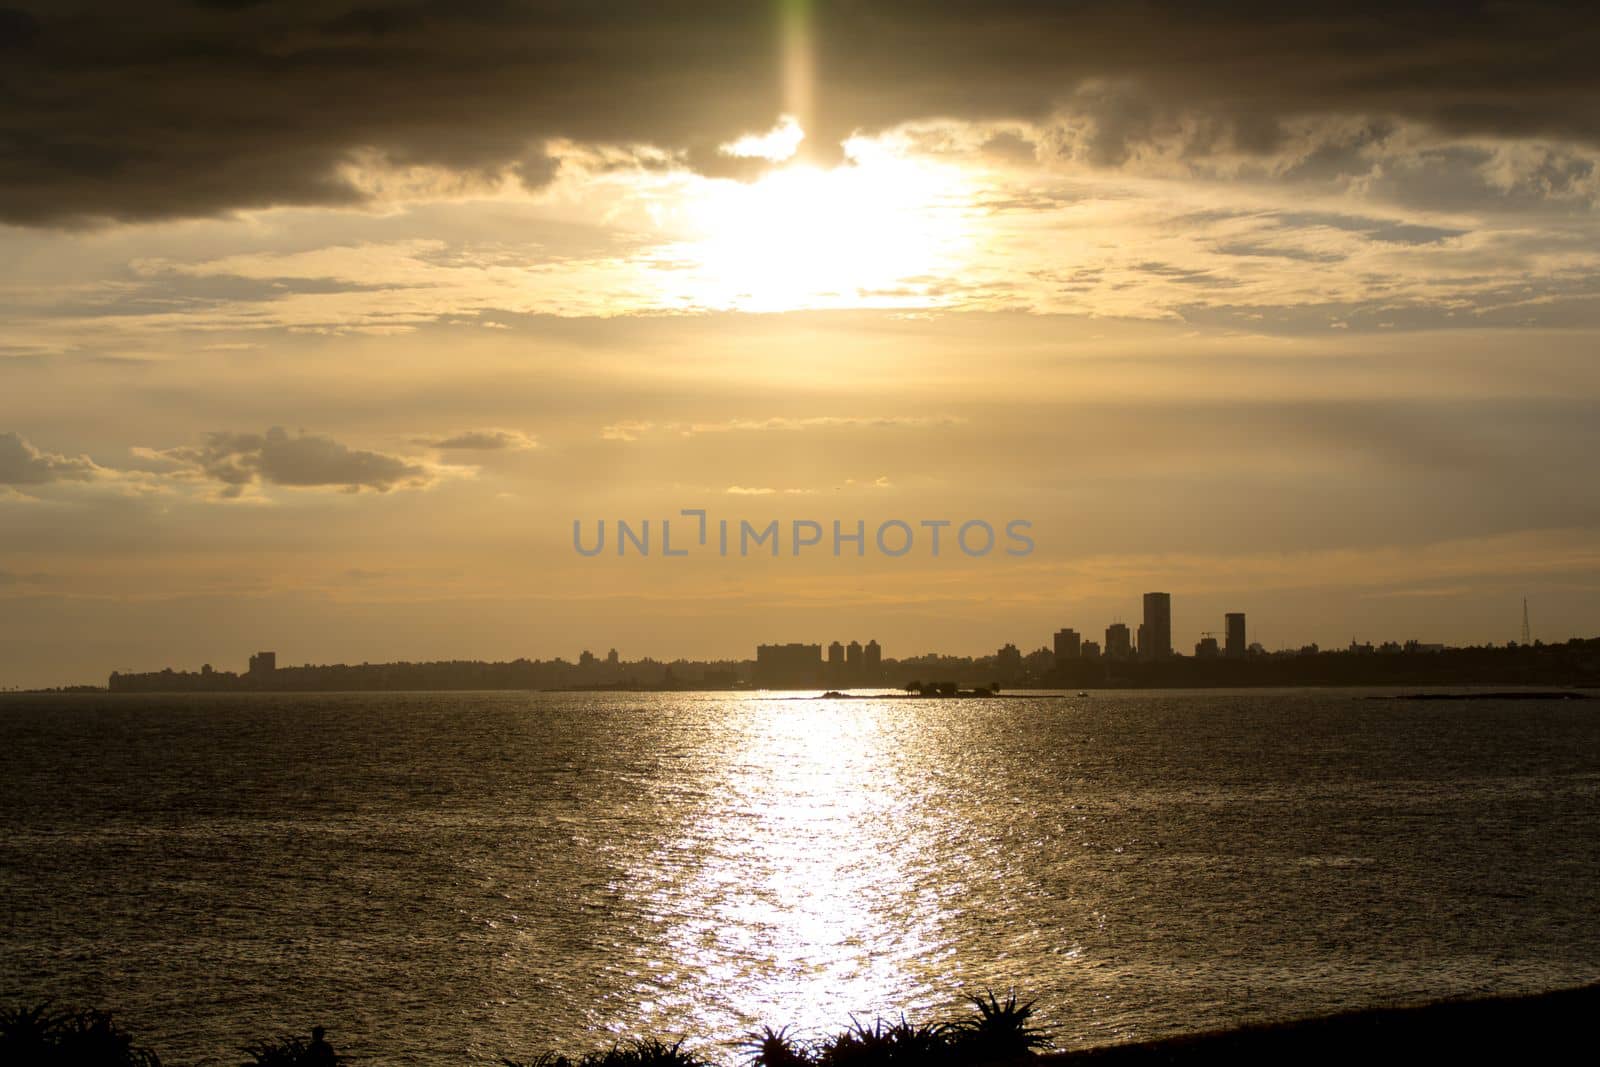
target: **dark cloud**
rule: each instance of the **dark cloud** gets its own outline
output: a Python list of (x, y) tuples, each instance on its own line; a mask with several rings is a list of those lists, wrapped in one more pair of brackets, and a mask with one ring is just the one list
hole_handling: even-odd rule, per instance
[(1273, 245), (1261, 242), (1235, 241), (1216, 245), (1213, 250), (1219, 254), (1251, 258), (1280, 258), (1305, 262), (1328, 263), (1336, 263), (1348, 258), (1343, 253), (1321, 252), (1309, 249)]
[(1421, 245), (1434, 244), (1466, 234), (1464, 230), (1398, 222), (1391, 220), (1326, 212), (1284, 212), (1272, 217), (1284, 229), (1298, 229), (1304, 227), (1325, 226), (1361, 234), (1371, 240), (1402, 245)]
[[(401, 164), (433, 164), (538, 183), (551, 175), (543, 139), (657, 144), (708, 170), (742, 173), (757, 165), (716, 155), (718, 142), (767, 127), (780, 109), (777, 6), (729, 0), (684, 7), (654, 3), (513, 3), (508, 0), (331, 3), (319, 0), (55, 4), (38, 0), (0, 13), (0, 220), (31, 225), (186, 216), (268, 204), (352, 204), (364, 195), (340, 176), (340, 165), (358, 150)], [(959, 0), (942, 4), (840, 1), (816, 5), (818, 106), (813, 141), (926, 117), (1046, 119), (1066, 102), (1086, 110), (1086, 157), (1110, 165), (1127, 160), (1177, 114), (1190, 115), (1195, 136), (1186, 151), (1272, 152), (1283, 140), (1286, 119), (1331, 114), (1426, 122), (1447, 132), (1594, 141), (1600, 138), (1600, 22), (1586, 5), (1559, 3), (1384, 3), (1224, 4)]]
[(1213, 270), (1187, 268), (1179, 265), (1154, 261), (1146, 261), (1131, 265), (1134, 271), (1182, 284), (1219, 288), (1230, 288), (1242, 284), (1239, 280), (1220, 276)]
[(415, 443), (424, 444), (437, 449), (486, 451), (521, 450), (537, 447), (537, 441), (525, 434), (514, 430), (487, 429), (464, 431), (444, 438), (420, 439)]
[(0, 433), (0, 485), (39, 485), (61, 481), (85, 481), (94, 478), (100, 469), (86, 456), (72, 457), (42, 452), (15, 432)]
[(251, 485), (266, 484), (293, 487), (341, 487), (351, 492), (368, 489), (386, 492), (397, 487), (423, 487), (433, 480), (432, 472), (420, 463), (401, 457), (373, 451), (353, 449), (329, 437), (301, 432), (293, 436), (278, 426), (262, 434), (211, 433), (203, 446), (189, 446), (160, 451), (160, 456), (224, 484), (223, 496), (238, 497)]

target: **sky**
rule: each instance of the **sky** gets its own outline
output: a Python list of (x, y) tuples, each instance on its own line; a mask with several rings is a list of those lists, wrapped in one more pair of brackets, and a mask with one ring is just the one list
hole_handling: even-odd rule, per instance
[[(1461, 644), (1518, 639), (1525, 596), (1536, 638), (1600, 635), (1600, 363), (1600, 19), (1579, 4), (802, 3), (207, 2), (116, 4), (56, 0), (0, 8), (0, 686), (101, 682), (112, 669), (240, 668), (253, 650), (276, 649), (280, 663), (576, 656), (750, 658), (757, 642), (880, 640), (886, 656), (1040, 648), (1060, 626), (1097, 637), (1111, 621), (1138, 622), (1143, 591), (1172, 592), (1174, 644), (1184, 650), (1237, 610), (1267, 648), (1411, 638)], [(661, 555), (660, 522), (687, 536), (686, 509), (781, 530), (780, 553)], [(925, 522), (989, 522), (1002, 536), (989, 555), (929, 551)], [(794, 521), (867, 530), (866, 552), (790, 548)], [(616, 520), (654, 527), (653, 554), (615, 555)], [(920, 538), (904, 556), (878, 551), (872, 531), (897, 519)], [(614, 539), (593, 558), (574, 551), (574, 522), (589, 541), (602, 520)], [(1026, 521), (1032, 552), (1005, 554), (1004, 524)]]

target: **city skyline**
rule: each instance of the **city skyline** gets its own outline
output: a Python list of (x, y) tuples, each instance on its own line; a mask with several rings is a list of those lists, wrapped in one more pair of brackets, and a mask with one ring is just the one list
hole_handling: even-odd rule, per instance
[[(1205, 654), (1197, 647), (1209, 638), (1217, 642), (1217, 656), (1235, 656), (1231, 642), (1236, 619), (1242, 648), (1274, 653), (1294, 652), (1312, 646), (1331, 651), (1360, 646), (1400, 648), (1406, 644), (1445, 648), (1501, 647), (1521, 643), (1520, 629), (1523, 601), (1517, 601), (1517, 615), (1502, 633), (1482, 639), (1440, 640), (1439, 630), (1410, 621), (1385, 628), (1381, 622), (1372, 629), (1344, 635), (1275, 639), (1270, 619), (1261, 635), (1251, 612), (1217, 611), (1214, 619), (1196, 618), (1182, 609), (1183, 599), (1178, 597), (1179, 637), (1162, 654), (1179, 658)], [(1025, 656), (1048, 650), (1059, 659), (1065, 641), (1073, 641), (1073, 656), (1150, 659), (1150, 646), (1139, 642), (1147, 623), (1129, 626), (1122, 611), (1112, 611), (1103, 625), (1047, 627), (1037, 631), (1039, 640), (1018, 634), (1019, 627), (997, 627), (987, 643), (957, 647), (916, 644), (914, 637), (900, 647), (919, 649), (910, 655), (978, 659), (994, 655), (995, 647), (1014, 646)], [(260, 654), (272, 658), (283, 648), (292, 650), (284, 659), (301, 663), (377, 663), (528, 660), (582, 664), (593, 657), (592, 648), (606, 648), (613, 664), (626, 642), (603, 637), (578, 642), (578, 653), (567, 647), (487, 652), (454, 646), (455, 651), (421, 648), (407, 655), (370, 654), (355, 656), (305, 650), (310, 641), (255, 641), (255, 645), (273, 644), (276, 650)], [(212, 664), (231, 662), (236, 650), (216, 641), (214, 654), (188, 658), (156, 651), (141, 663), (123, 663), (44, 681), (0, 676), (0, 689), (95, 685), (109, 673), (135, 674), (167, 667), (195, 671)], [(846, 665), (857, 662), (855, 657), (891, 660), (877, 639), (867, 634), (866, 644), (852, 636), (847, 644), (831, 635), (838, 623), (822, 622), (828, 633), (818, 637), (778, 633), (755, 644), (812, 649), (822, 663)], [(645, 634), (634, 646), (648, 649), (632, 662), (757, 663), (746, 637), (744, 644), (716, 650), (684, 648), (661, 636)], [(1583, 631), (1551, 636), (1533, 626), (1532, 639), (1547, 645), (1593, 636)], [(1148, 593), (1129, 603), (1150, 605), (1149, 597), (1164, 598), (1170, 622), (1174, 597), (1169, 593)], [(1112, 644), (1114, 631), (1123, 644)]]
[[(1173, 596), (1166, 592), (1147, 592), (1141, 598), (1146, 618), (1135, 631), (1119, 619), (1105, 625), (1103, 641), (1063, 626), (1034, 648), (1026, 637), (1020, 645), (1010, 640), (985, 652), (954, 652), (924, 648), (905, 657), (886, 656), (878, 639), (819, 642), (787, 640), (756, 644), (753, 655), (683, 655), (663, 657), (646, 653), (633, 660), (623, 659), (616, 647), (610, 647), (603, 660), (585, 646), (570, 662), (564, 654), (495, 660), (477, 656), (363, 660), (360, 665), (530, 662), (555, 666), (569, 665), (593, 678), (597, 669), (616, 679), (619, 671), (643, 665), (654, 667), (747, 668), (737, 680), (757, 685), (790, 685), (802, 680), (847, 686), (881, 678), (884, 665), (937, 658), (979, 664), (992, 662), (1003, 672), (1020, 672), (1026, 660), (1028, 676), (1038, 676), (1045, 658), (1056, 668), (1077, 660), (1148, 662), (1169, 659), (1242, 659), (1248, 657), (1296, 655), (1312, 652), (1391, 653), (1506, 648), (1529, 644), (1530, 631), (1519, 634), (1520, 640), (1476, 642), (1460, 645), (1392, 635), (1363, 641), (1352, 635), (1347, 645), (1310, 643), (1272, 647), (1252, 638), (1248, 612), (1226, 611), (1220, 630), (1198, 630), (1199, 638), (1188, 652), (1169, 643)], [(274, 650), (251, 654), (246, 671), (236, 677), (263, 677), (276, 671), (278, 652)], [(112, 679), (175, 672), (170, 662), (160, 668), (111, 670)], [(305, 658), (301, 668), (347, 664), (337, 657)], [(198, 667), (177, 667), (178, 673), (211, 676), (214, 668), (209, 660)], [(82, 680), (62, 685), (81, 687), (94, 684)], [(234, 676), (225, 669), (216, 671), (217, 677)], [(20, 688), (0, 680), (0, 689)], [(732, 675), (716, 680), (721, 684), (735, 680)]]
[[(1341, 686), (1501, 686), (1501, 693), (1478, 691), (1479, 698), (1506, 698), (1503, 686), (1593, 687), (1600, 683), (1600, 637), (1565, 642), (1457, 648), (1414, 640), (1350, 644), (1346, 647), (1267, 650), (1252, 642), (1243, 653), (1229, 655), (1213, 635), (1201, 638), (1192, 655), (1102, 654), (1095, 641), (1063, 651), (1064, 629), (1055, 644), (1026, 653), (1009, 641), (990, 655), (967, 657), (929, 653), (883, 658), (874, 641), (856, 659), (823, 660), (819, 644), (757, 645), (753, 658), (722, 660), (623, 660), (613, 648), (603, 660), (584, 649), (577, 659), (491, 661), (475, 660), (278, 664), (275, 651), (257, 652), (244, 673), (204, 665), (197, 671), (172, 669), (110, 674), (107, 684), (67, 687), (74, 692), (173, 693), (510, 690), (720, 691), (735, 690), (902, 690), (926, 697), (994, 694), (996, 690)], [(1550, 698), (1549, 691), (1521, 696)]]

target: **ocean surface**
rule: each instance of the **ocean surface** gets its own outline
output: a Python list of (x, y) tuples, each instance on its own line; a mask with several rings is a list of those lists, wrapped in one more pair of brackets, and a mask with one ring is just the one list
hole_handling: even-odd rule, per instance
[(958, 1008), (962, 993), (1013, 989), (1037, 1001), (1060, 1046), (1074, 1047), (1446, 995), (1544, 991), (1600, 978), (1600, 702), (1381, 702), (1345, 690), (1097, 693), (1085, 699), (815, 701), (772, 694), (396, 694), (0, 697), (0, 1001), (106, 1007), (169, 1063), (238, 1063), (245, 1043), (322, 1023), (339, 1049), (370, 1062), (491, 1063), (554, 1048), (581, 1053), (633, 1034), (680, 1035), (726, 1063), (741, 1058), (731, 1043), (761, 1023), (818, 1033), (881, 1013), (926, 1018)]

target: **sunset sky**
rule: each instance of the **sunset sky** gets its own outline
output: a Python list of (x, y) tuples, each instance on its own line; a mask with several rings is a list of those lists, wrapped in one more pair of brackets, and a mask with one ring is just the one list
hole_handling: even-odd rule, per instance
[[(1137, 621), (1142, 591), (1170, 590), (1180, 650), (1239, 610), (1267, 647), (1389, 639), (1476, 643), (1517, 639), (1525, 595), (1537, 638), (1600, 634), (1600, 19), (1568, 4), (818, 3), (210, 2), (118, 4), (56, 0), (0, 8), (0, 686), (101, 682), (111, 669), (240, 668), (250, 651), (275, 648), (282, 663), (473, 657), (750, 657), (757, 641), (879, 639), (887, 656), (1047, 645), (1053, 629)], [(1031, 520), (1030, 557), (580, 558), (571, 523), (670, 518), (686, 507), (749, 520)]]

